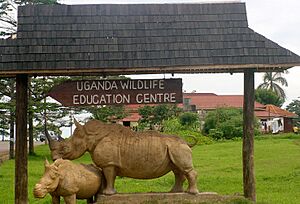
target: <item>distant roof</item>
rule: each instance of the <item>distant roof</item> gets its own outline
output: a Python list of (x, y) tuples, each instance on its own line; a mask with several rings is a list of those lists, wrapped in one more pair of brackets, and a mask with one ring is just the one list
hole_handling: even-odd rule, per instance
[[(225, 107), (242, 108), (243, 106), (244, 95), (218, 95), (211, 93), (213, 94), (189, 93), (183, 93), (183, 98), (191, 98), (190, 105), (196, 105), (197, 110), (198, 109), (211, 110), (217, 109), (215, 108)], [(265, 105), (255, 102), (255, 109), (264, 109)]]
[(300, 57), (250, 29), (247, 20), (245, 3), (235, 3), (183, 4), (115, 4), (83, 5), (29, 5), (18, 8), (18, 24), (17, 39), (0, 40), (0, 75), (13, 75), (19, 73), (27, 73), (33, 75), (40, 75), (96, 73), (106, 74), (179, 73), (206, 73), (229, 72), (241, 72), (248, 68), (254, 68), (258, 71), (269, 71), (286, 69), (300, 64)]
[(280, 108), (274, 105), (270, 104), (266, 105), (266, 111), (270, 112), (271, 113), (280, 115), (286, 117), (292, 118), (296, 118), (300, 117), (296, 114)]
[(264, 110), (255, 110), (255, 116), (261, 119), (267, 119), (271, 118), (282, 117), (282, 115), (274, 113)]

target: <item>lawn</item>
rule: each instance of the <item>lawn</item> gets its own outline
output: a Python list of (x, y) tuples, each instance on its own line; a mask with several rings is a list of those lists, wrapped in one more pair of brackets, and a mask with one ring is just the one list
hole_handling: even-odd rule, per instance
[[(300, 135), (286, 135), (280, 136), (259, 137), (255, 138), (255, 166), (257, 199), (258, 203), (279, 204), (296, 204), (300, 203)], [(242, 151), (242, 141), (227, 141), (206, 145), (201, 145), (193, 148), (193, 155), (194, 165), (199, 174), (198, 185), (201, 192), (215, 192), (228, 195), (239, 194), (243, 194), (242, 181), (242, 161), (241, 157)], [(150, 180), (137, 180), (126, 178), (118, 178), (116, 182), (116, 187), (119, 192), (161, 192), (170, 190), (173, 183), (173, 176), (171, 173), (158, 179)], [(37, 156), (30, 156), (28, 169), (29, 173), (29, 195), (30, 203), (50, 203), (50, 195), (44, 199), (38, 200), (33, 198), (32, 191), (34, 185), (39, 179), (43, 173), (43, 162), (45, 158), (50, 159), (49, 151), (47, 145), (36, 147)], [(0, 166), (0, 203), (14, 203), (14, 161), (6, 161), (6, 162)], [(75, 162), (90, 163), (91, 161), (89, 155), (86, 154)]]

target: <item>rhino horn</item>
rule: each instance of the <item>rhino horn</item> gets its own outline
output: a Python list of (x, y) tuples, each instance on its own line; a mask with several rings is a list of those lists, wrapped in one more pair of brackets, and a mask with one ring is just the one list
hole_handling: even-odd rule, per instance
[(74, 123), (76, 127), (76, 128), (81, 129), (84, 127), (74, 118)]
[(64, 138), (59, 135), (57, 137), (58, 141), (64, 141)]
[(45, 131), (45, 135), (48, 141), (50, 149), (53, 147), (54, 147), (54, 143), (58, 142), (52, 138), (49, 133), (47, 129)]

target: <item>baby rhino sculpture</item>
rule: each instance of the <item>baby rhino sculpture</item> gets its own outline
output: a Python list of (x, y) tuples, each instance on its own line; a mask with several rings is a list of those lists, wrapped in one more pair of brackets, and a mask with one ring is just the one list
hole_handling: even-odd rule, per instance
[(44, 174), (40, 181), (35, 185), (33, 193), (36, 198), (44, 198), (49, 192), (52, 197), (52, 204), (59, 204), (61, 195), (64, 199), (66, 204), (76, 204), (76, 199), (89, 199), (88, 202), (92, 202), (93, 196), (97, 193), (100, 188), (101, 184), (101, 170), (93, 165), (75, 164), (68, 160), (59, 159), (51, 164), (45, 159), (45, 169)]

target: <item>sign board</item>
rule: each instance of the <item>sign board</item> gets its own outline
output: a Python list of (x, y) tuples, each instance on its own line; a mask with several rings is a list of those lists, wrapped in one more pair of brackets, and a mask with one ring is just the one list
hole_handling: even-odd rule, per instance
[(182, 103), (182, 79), (128, 79), (124, 80), (92, 80), (70, 81), (65, 82), (52, 88), (48, 94), (50, 96), (65, 106), (78, 106), (101, 105), (115, 105), (138, 104), (150, 104), (173, 103)]

